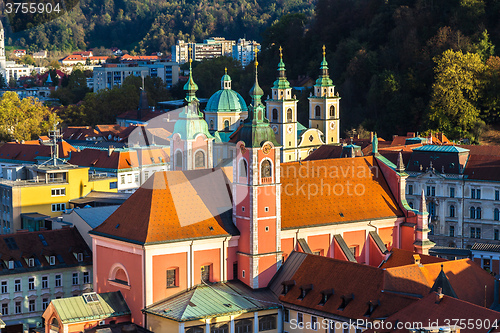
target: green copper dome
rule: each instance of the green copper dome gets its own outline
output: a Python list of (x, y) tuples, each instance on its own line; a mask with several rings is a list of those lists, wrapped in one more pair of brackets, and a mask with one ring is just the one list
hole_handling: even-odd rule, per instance
[(199, 133), (206, 135), (209, 139), (214, 137), (209, 133), (207, 122), (203, 119), (203, 115), (197, 110), (198, 107), (197, 102), (184, 107), (184, 109), (179, 115), (179, 119), (175, 122), (173, 134), (179, 134), (182, 140), (193, 140)]
[(235, 112), (248, 111), (247, 106), (242, 96), (238, 93), (230, 89), (224, 89), (218, 91), (211, 96), (207, 103), (205, 111), (208, 112)]
[(225, 74), (221, 80), (221, 89), (212, 95), (207, 103), (205, 111), (210, 113), (223, 112), (235, 112), (248, 111), (247, 105), (244, 100), (240, 94), (231, 89), (231, 79), (227, 72), (227, 68)]
[(286, 77), (285, 70), (285, 65), (282, 58), (282, 49), (280, 45), (280, 61), (278, 65), (278, 77), (273, 86), (272, 89), (286, 89), (290, 88), (290, 84)]

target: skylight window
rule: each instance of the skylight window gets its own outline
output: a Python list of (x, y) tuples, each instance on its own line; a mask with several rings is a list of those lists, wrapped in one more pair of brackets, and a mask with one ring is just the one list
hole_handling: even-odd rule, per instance
[(82, 294), (82, 295), (84, 299), (87, 304), (90, 303), (99, 302), (99, 300), (97, 294), (98, 293), (93, 292), (92, 293)]

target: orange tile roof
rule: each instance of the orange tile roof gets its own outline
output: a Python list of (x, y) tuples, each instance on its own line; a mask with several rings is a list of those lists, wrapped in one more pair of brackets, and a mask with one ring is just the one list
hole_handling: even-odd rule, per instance
[[(363, 332), (367, 333), (404, 332), (410, 332), (408, 328), (404, 329), (396, 329), (397, 322), (402, 323), (422, 323), (422, 327), (439, 326), (465, 325), (460, 330), (461, 333), (475, 332), (474, 333), (498, 332), (498, 321), (500, 317), (500, 313), (465, 301), (444, 295), (442, 299), (438, 302), (437, 293), (432, 292), (422, 299), (395, 313), (385, 320), (386, 325), (381, 329), (370, 329)], [(497, 328), (492, 330), (491, 325), (496, 322)], [(437, 320), (437, 326), (429, 323), (435, 323)], [(395, 329), (385, 329), (392, 326)], [(474, 324), (468, 327), (468, 323)], [(455, 318), (459, 322), (454, 322)]]
[[(488, 307), (493, 303), (494, 277), (488, 273), (470, 259), (462, 259), (419, 265), (414, 264), (386, 269), (389, 275), (385, 282), (386, 286), (385, 288), (389, 290), (394, 289), (400, 290), (403, 288), (407, 290), (411, 293), (428, 293), (436, 280), (441, 270), (441, 265), (443, 265), (443, 270), (459, 299), (470, 302), (477, 305), (484, 306), (485, 302)], [(485, 285), (487, 290), (485, 301)]]
[[(391, 252), (390, 256), (387, 261), (383, 262), (380, 268), (387, 268), (396, 267), (414, 264), (414, 256), (416, 252), (409, 251), (397, 248), (393, 248), (390, 252)], [(420, 258), (420, 262), (423, 264), (435, 263), (440, 262), (447, 261), (447, 259), (440, 258), (428, 255), (419, 254)]]
[[(385, 292), (383, 283), (386, 272), (382, 269), (366, 265), (314, 255), (308, 255), (290, 279), (296, 282), (286, 295), (279, 296), (280, 301), (286, 303), (351, 319), (365, 319), (369, 320), (386, 317), (415, 302), (419, 298), (397, 293)], [(333, 289), (333, 293), (324, 305), (319, 305), (322, 298), (322, 291)], [(312, 284), (312, 288), (303, 299), (299, 299), (301, 292), (300, 287)], [(354, 296), (343, 310), (338, 310), (342, 303), (342, 296), (350, 296)], [(380, 302), (371, 315), (366, 316), (369, 301), (376, 303)]]
[(157, 172), (144, 184), (103, 223), (91, 232), (95, 234), (141, 244), (175, 241), (189, 239), (214, 237), (234, 234), (238, 233), (232, 221), (231, 210), (232, 205), (230, 195), (228, 190), (229, 182), (220, 169), (204, 169), (202, 170)]
[(399, 217), (404, 216), (392, 194), (373, 156), (345, 158), (285, 163), (281, 164), (281, 180), (282, 228), (285, 229), (326, 224)]

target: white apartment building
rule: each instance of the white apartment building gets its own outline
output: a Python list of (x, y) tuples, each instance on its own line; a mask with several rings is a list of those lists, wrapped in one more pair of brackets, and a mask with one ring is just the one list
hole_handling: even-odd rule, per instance
[(232, 57), (237, 60), (241, 63), (244, 69), (250, 62), (254, 60), (254, 51), (256, 47), (260, 52), (261, 48), (261, 45), (255, 41), (248, 41), (244, 39), (239, 39), (237, 43), (233, 46), (232, 53)]

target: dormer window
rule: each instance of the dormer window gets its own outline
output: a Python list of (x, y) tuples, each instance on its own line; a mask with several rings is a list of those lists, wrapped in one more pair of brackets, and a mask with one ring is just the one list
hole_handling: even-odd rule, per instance
[(290, 280), (282, 282), (283, 287), (282, 294), (285, 295), (289, 292), (292, 287), (295, 286), (295, 281), (293, 280)]
[(312, 284), (308, 284), (300, 287), (301, 291), (300, 296), (297, 298), (300, 300), (304, 299), (305, 297), (309, 292), (309, 291), (313, 289), (313, 285)]
[(50, 256), (49, 260), (49, 264), (51, 265), (55, 265), (55, 256)]
[(372, 301), (368, 302), (368, 309), (364, 316), (370, 317), (378, 306), (380, 305), (380, 303), (377, 299), (377, 301)]
[(354, 299), (354, 294), (350, 294), (352, 295), (345, 295), (341, 296), (342, 302), (339, 308), (337, 309), (343, 311), (348, 304)]
[(82, 262), (83, 260), (83, 253), (79, 253), (78, 252), (77, 257), (78, 262)]
[(35, 262), (34, 258), (29, 258), (28, 261), (28, 265), (29, 267), (33, 267), (35, 266)]
[(322, 296), (321, 300), (319, 304), (320, 305), (324, 305), (328, 300), (334, 293), (334, 290), (332, 289), (328, 289), (321, 292)]
[(8, 269), (14, 269), (14, 261), (12, 260), (11, 259), (8, 263)]

